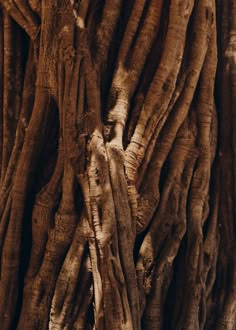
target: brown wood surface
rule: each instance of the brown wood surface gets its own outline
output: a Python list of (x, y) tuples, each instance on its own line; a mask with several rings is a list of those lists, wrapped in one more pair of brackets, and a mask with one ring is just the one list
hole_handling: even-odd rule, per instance
[(236, 85), (236, 0), (102, 0), (0, 0), (0, 330), (84, 329), (113, 330), (236, 330)]

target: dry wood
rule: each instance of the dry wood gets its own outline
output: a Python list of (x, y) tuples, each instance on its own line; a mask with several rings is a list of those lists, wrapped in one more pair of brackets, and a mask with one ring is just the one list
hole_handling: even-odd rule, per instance
[(203, 329), (234, 330), (236, 326), (236, 281), (235, 232), (236, 204), (235, 200), (236, 156), (235, 110), (236, 102), (235, 49), (236, 1), (200, 0), (133, 0), (129, 1), (51, 0), (0, 0), (0, 326), (2, 330), (19, 329), (93, 329), (104, 330)]

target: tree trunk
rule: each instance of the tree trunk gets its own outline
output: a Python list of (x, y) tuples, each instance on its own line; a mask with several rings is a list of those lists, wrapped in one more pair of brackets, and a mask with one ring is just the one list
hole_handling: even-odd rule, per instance
[(0, 0), (0, 236), (0, 329), (63, 329), (156, 330), (236, 329), (236, 199), (236, 36), (236, 1), (192, 0), (130, 0), (86, 0), (28, 0)]

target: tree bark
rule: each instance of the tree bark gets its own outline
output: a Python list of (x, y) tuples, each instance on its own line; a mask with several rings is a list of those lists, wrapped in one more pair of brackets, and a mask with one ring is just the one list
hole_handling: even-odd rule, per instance
[(236, 329), (236, 200), (236, 113), (236, 1), (174, 0), (108, 0), (104, 1), (0, 0), (0, 265), (0, 329), (84, 329), (165, 330)]

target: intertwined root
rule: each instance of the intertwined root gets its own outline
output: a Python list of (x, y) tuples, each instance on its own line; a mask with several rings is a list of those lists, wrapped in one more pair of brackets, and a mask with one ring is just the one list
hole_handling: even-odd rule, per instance
[[(143, 329), (234, 329), (235, 281), (234, 230), (233, 173), (235, 165), (230, 152), (234, 153), (234, 124), (227, 126), (234, 116), (231, 106), (235, 104), (235, 67), (233, 21), (217, 28), (215, 1), (143, 0), (72, 1), (31, 0), (27, 2), (21, 0), (9, 1), (2, 0), (0, 10), (0, 72), (3, 84), (0, 94), (3, 110), (0, 116), (1, 185), (0, 190), (0, 323), (4, 330), (14, 326), (20, 329)], [(217, 145), (217, 118), (214, 94), (217, 59), (216, 40), (218, 30), (222, 62), (218, 72), (225, 86), (221, 92), (218, 113), (222, 120), (219, 145), (222, 158), (215, 160)], [(233, 0), (226, 4), (218, 3), (219, 21), (228, 22), (228, 15), (235, 16), (235, 5)], [(27, 41), (28, 48), (24, 48), (22, 37)], [(23, 56), (27, 52), (27, 61)]]

